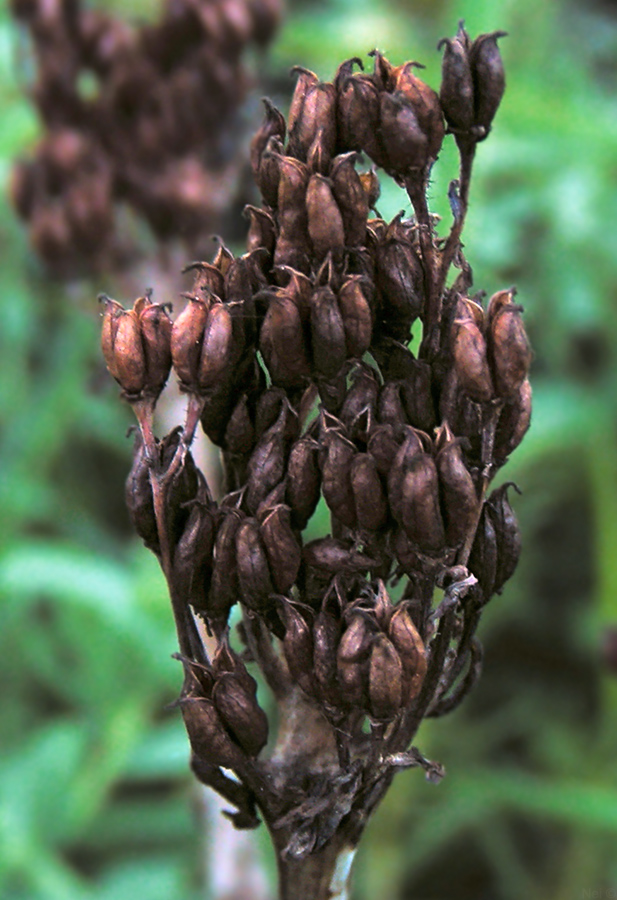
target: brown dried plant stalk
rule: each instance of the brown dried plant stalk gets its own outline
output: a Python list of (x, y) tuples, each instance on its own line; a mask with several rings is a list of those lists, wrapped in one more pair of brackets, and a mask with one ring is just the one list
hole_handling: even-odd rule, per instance
[[(444, 771), (410, 744), (424, 718), (441, 716), (457, 706), (478, 680), (483, 653), (476, 632), (482, 608), (511, 576), (521, 543), (506, 484), (487, 494), (489, 483), (524, 436), (530, 420), (529, 347), (514, 289), (498, 291), (483, 308), (481, 292), (470, 297), (471, 271), (460, 246), (476, 144), (487, 136), (505, 85), (496, 32), (470, 40), (461, 23), (455, 38), (444, 40), (443, 79), (439, 96), (418, 78), (411, 62), (396, 67), (375, 50), (373, 74), (353, 71), (360, 59), (344, 61), (331, 83), (300, 67), (288, 120), (266, 100), (266, 119), (251, 143), (251, 162), (264, 205), (249, 208), (248, 250), (237, 259), (222, 245), (213, 261), (188, 265), (194, 280), (185, 307), (173, 324), (165, 307), (142, 296), (130, 311), (104, 297), (103, 348), (108, 367), (136, 412), (141, 432), (127, 484), (127, 502), (137, 531), (161, 563), (169, 586), (185, 677), (179, 701), (191, 745), (193, 772), (234, 806), (229, 816), (238, 828), (255, 827), (261, 814), (270, 831), (279, 863), (281, 897), (301, 900), (347, 897), (351, 861), (367, 821), (399, 770), (419, 766), (435, 781)], [(449, 186), (453, 223), (447, 239), (437, 237), (425, 197), (429, 173), (447, 131), (460, 150), (460, 178)], [(186, 422), (159, 440), (152, 433), (152, 412), (172, 366), (188, 399)], [(227, 492), (217, 504), (189, 448), (198, 424), (223, 453)], [(407, 189), (415, 214), (411, 219), (368, 218), (380, 192), (375, 167), (381, 167)], [(257, 667), (274, 696), (265, 715), (250, 667)], [(423, 330), (417, 357), (408, 349), (412, 326)], [(375, 163), (368, 172), (356, 168), (362, 153)], [(328, 533), (313, 537), (325, 518), (329, 514)]]

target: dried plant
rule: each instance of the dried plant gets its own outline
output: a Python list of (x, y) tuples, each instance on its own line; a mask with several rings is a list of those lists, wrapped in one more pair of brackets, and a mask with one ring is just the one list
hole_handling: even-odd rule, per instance
[[(248, 251), (237, 259), (222, 245), (213, 261), (188, 265), (193, 281), (185, 307), (173, 324), (166, 307), (142, 296), (130, 310), (104, 297), (103, 354), (141, 426), (126, 496), (136, 530), (159, 559), (169, 585), (185, 676), (179, 701), (192, 749), (192, 771), (236, 807), (228, 815), (240, 829), (266, 821), (277, 852), (282, 898), (344, 898), (352, 858), (364, 827), (398, 770), (419, 766), (435, 781), (444, 771), (410, 744), (424, 718), (441, 716), (457, 706), (479, 678), (483, 651), (475, 632), (484, 606), (512, 575), (521, 542), (506, 483), (488, 494), (488, 485), (526, 433), (530, 417), (530, 349), (513, 288), (495, 293), (484, 308), (481, 293), (470, 296), (471, 271), (460, 246), (476, 145), (487, 136), (505, 86), (497, 32), (471, 40), (461, 24), (455, 38), (444, 40), (443, 79), (439, 96), (416, 76), (416, 63), (394, 66), (375, 50), (373, 74), (353, 71), (360, 59), (344, 61), (331, 83), (300, 67), (287, 121), (267, 100), (265, 121), (251, 143), (252, 168), (265, 203), (249, 209)], [(446, 239), (438, 238), (426, 202), (427, 179), (447, 131), (460, 151), (460, 178), (448, 188), (454, 223)], [(186, 422), (158, 441), (152, 431), (152, 412), (172, 366), (188, 399)], [(198, 423), (223, 453), (227, 491), (217, 504), (190, 451)], [(405, 186), (416, 215), (411, 219), (368, 218), (379, 194), (376, 165)], [(256, 664), (275, 697), (269, 718), (261, 704), (249, 667)], [(315, 537), (313, 514), (322, 503), (330, 514), (330, 532)], [(417, 357), (408, 348), (412, 328), (422, 328)], [(368, 172), (357, 167), (361, 152), (375, 163)]]
[(16, 211), (28, 224), (32, 246), (51, 272), (65, 277), (129, 263), (134, 254), (119, 226), (118, 210), (124, 205), (146, 220), (158, 240), (180, 239), (192, 249), (209, 233), (237, 190), (242, 160), (235, 152), (238, 111), (250, 83), (243, 60), (247, 46), (265, 46), (274, 35), (282, 13), (282, 0), (165, 0), (158, 22), (136, 26), (102, 11), (85, 7), (81, 0), (11, 0), (12, 13), (29, 30), (36, 76), (30, 93), (46, 129), (31, 159), (15, 164), (11, 192)]

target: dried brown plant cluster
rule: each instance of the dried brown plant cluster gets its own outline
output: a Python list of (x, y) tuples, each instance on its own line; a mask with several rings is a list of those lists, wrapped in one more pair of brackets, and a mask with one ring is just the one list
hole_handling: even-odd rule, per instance
[(250, 82), (243, 61), (246, 47), (267, 45), (276, 30), (282, 11), (282, 0), (165, 0), (157, 23), (134, 25), (101, 10), (88, 8), (81, 0), (11, 0), (12, 13), (29, 31), (36, 75), (30, 92), (46, 130), (31, 159), (19, 162), (14, 169), (12, 183), (13, 204), (28, 226), (32, 246), (50, 271), (63, 277), (111, 268), (129, 260), (125, 237), (118, 232), (118, 208), (121, 203), (146, 220), (158, 240), (181, 239), (190, 247), (213, 228), (213, 223), (229, 203), (241, 168), (234, 149), (233, 126)]
[[(513, 289), (498, 291), (484, 307), (482, 292), (471, 296), (471, 272), (460, 245), (475, 146), (487, 136), (505, 85), (496, 32), (470, 40), (461, 24), (456, 37), (444, 41), (443, 78), (439, 95), (417, 77), (415, 62), (395, 66), (375, 50), (373, 73), (356, 72), (357, 58), (342, 63), (332, 83), (300, 68), (288, 120), (267, 101), (265, 121), (251, 143), (252, 168), (263, 198), (261, 208), (249, 208), (248, 251), (236, 258), (222, 245), (213, 261), (193, 263), (186, 305), (173, 324), (164, 307), (142, 296), (130, 311), (104, 297), (103, 348), (109, 369), (135, 410), (142, 432), (127, 485), (127, 502), (138, 533), (158, 557), (168, 580), (185, 672), (180, 704), (191, 744), (193, 771), (237, 807), (231, 817), (240, 828), (254, 826), (258, 809), (271, 830), (279, 858), (282, 897), (335, 897), (341, 865), (398, 769), (420, 765), (435, 779), (442, 770), (409, 745), (424, 717), (442, 715), (456, 707), (478, 678), (482, 654), (476, 631), (483, 606), (501, 589), (516, 567), (521, 541), (505, 484), (488, 494), (489, 483), (524, 436), (530, 420), (530, 349)], [(460, 178), (448, 189), (454, 220), (448, 237), (438, 238), (426, 201), (427, 181), (447, 130), (454, 134), (461, 156)], [(158, 441), (152, 433), (152, 411), (172, 366), (188, 399), (186, 423)], [(224, 496), (216, 503), (189, 450), (198, 422), (222, 453), (227, 482)], [(379, 193), (376, 165), (406, 187), (415, 215), (387, 222), (371, 214)], [(277, 714), (267, 717), (247, 667), (256, 664), (276, 699)], [(421, 334), (417, 356), (408, 347), (413, 330)], [(367, 172), (358, 168), (360, 153), (375, 163)]]

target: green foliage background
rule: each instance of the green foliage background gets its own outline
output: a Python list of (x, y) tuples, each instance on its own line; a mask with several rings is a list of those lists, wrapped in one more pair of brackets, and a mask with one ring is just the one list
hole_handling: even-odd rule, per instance
[[(600, 649), (605, 628), (617, 624), (617, 227), (617, 10), (613, 3), (580, 6), (573, 0), (352, 0), (290, 3), (289, 15), (267, 61), (260, 60), (261, 92), (287, 89), (288, 67), (301, 62), (328, 79), (343, 58), (364, 54), (376, 44), (396, 63), (411, 58), (425, 63), (428, 83), (439, 85), (438, 38), (453, 34), (461, 17), (471, 35), (499, 28), (510, 32), (502, 44), (509, 86), (490, 139), (479, 148), (465, 240), (477, 287), (491, 292), (516, 282), (535, 350), (533, 426), (504, 473), (524, 490), (515, 503), (524, 535), (524, 556), (514, 579), (487, 610), (481, 627), (487, 655), (483, 680), (463, 708), (445, 720), (425, 723), (417, 740), (424, 753), (445, 763), (449, 776), (436, 788), (415, 771), (400, 776), (369, 830), (356, 873), (354, 898), (514, 900), (572, 900), (617, 892), (617, 681), (602, 666)], [(155, 562), (132, 535), (123, 508), (123, 480), (129, 465), (128, 416), (98, 358), (98, 319), (94, 298), (109, 282), (60, 286), (50, 283), (32, 256), (2, 192), (0, 220), (0, 897), (4, 900), (187, 900), (203, 896), (200, 829), (183, 730), (176, 712), (165, 709), (178, 691), (180, 676), (166, 594)], [(0, 14), (0, 180), (6, 186), (12, 157), (27, 150), (38, 134), (37, 119), (23, 95), (23, 41), (3, 8)], [(449, 222), (444, 193), (457, 161), (449, 144), (438, 163), (431, 192), (433, 209)], [(407, 203), (397, 188), (385, 189), (379, 211), (390, 216)], [(149, 5), (134, 0), (116, 5), (142, 15)]]

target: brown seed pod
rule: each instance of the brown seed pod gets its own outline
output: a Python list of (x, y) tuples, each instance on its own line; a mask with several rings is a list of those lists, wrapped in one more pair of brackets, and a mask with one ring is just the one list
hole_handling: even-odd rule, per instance
[(250, 453), (254, 445), (255, 431), (249, 406), (247, 394), (241, 396), (234, 408), (225, 431), (224, 446), (227, 452), (234, 455), (245, 456)]
[(143, 393), (156, 397), (160, 394), (169, 376), (172, 361), (171, 356), (171, 342), (172, 322), (167, 313), (165, 305), (151, 303), (148, 297), (141, 297), (134, 303), (134, 310), (138, 317), (140, 331), (145, 360), (146, 372)]
[(412, 358), (409, 361), (409, 370), (405, 377), (401, 378), (401, 397), (408, 421), (412, 426), (428, 433), (435, 427), (436, 421), (435, 409), (432, 395), (431, 376), (431, 367), (423, 361)]
[(125, 500), (131, 521), (137, 533), (151, 551), (158, 555), (160, 551), (157, 523), (154, 509), (150, 476), (150, 464), (146, 455), (141, 436), (137, 437), (132, 466), (125, 483)]
[(203, 334), (201, 353), (197, 374), (197, 386), (201, 392), (206, 391), (217, 383), (230, 364), (232, 355), (233, 325), (231, 314), (227, 305), (222, 303), (215, 303), (209, 310)]
[[(325, 164), (334, 156), (336, 141), (336, 118), (335, 114), (336, 94), (334, 83), (312, 82), (307, 85), (300, 111), (297, 117), (292, 118), (293, 100), (290, 115), (288, 153), (302, 160), (306, 160), (317, 137), (320, 136), (320, 142)], [(299, 82), (308, 82), (308, 78), (301, 75)]]
[(345, 236), (342, 216), (332, 191), (332, 185), (331, 180), (316, 172), (309, 178), (306, 196), (306, 204), (308, 224), (308, 231), (316, 260), (321, 261), (330, 251), (336, 259), (341, 256), (345, 242)]
[(388, 506), (384, 489), (373, 458), (367, 453), (357, 453), (351, 462), (350, 473), (351, 484), (354, 498), (357, 522), (359, 528), (375, 531), (379, 530), (386, 524), (388, 515)]
[(250, 609), (260, 613), (269, 612), (271, 607), (270, 597), (274, 592), (267, 558), (260, 531), (259, 523), (253, 518), (247, 518), (242, 521), (236, 532), (236, 562), (242, 602)]
[(269, 208), (276, 209), (278, 205), (281, 166), (280, 162), (283, 152), (283, 145), (278, 137), (272, 136), (269, 140), (262, 155), (258, 172), (256, 178), (256, 182), (264, 202)]
[(185, 296), (197, 298), (201, 300), (209, 307), (209, 300), (213, 296), (221, 300), (225, 299), (224, 286), (224, 277), (220, 269), (210, 263), (200, 261), (196, 261), (189, 264), (183, 268), (182, 273), (184, 274), (189, 272), (193, 274), (194, 280), (189, 293)]
[(402, 91), (398, 90), (393, 93), (385, 91), (380, 94), (380, 132), (382, 145), (386, 156), (385, 169), (392, 175), (405, 178), (415, 171), (423, 172), (429, 161), (429, 144), (427, 136), (420, 124), (414, 107)]
[(207, 600), (213, 563), (212, 555), (215, 533), (215, 519), (213, 509), (204, 484), (201, 493), (202, 497), (197, 499), (191, 507), (188, 519), (182, 535), (175, 548), (173, 556), (173, 571), (174, 583), (197, 612), (209, 613)]
[(302, 547), (292, 528), (289, 508), (282, 504), (277, 504), (265, 517), (261, 523), (261, 534), (266, 551), (273, 582), (277, 591), (282, 594), (287, 594), (296, 581), (302, 560)]
[(377, 282), (382, 302), (381, 325), (384, 333), (404, 342), (409, 341), (409, 334), (412, 323), (422, 313), (423, 303), (423, 276), (422, 265), (416, 252), (409, 242), (390, 236), (379, 242), (377, 253)]
[(105, 305), (101, 343), (103, 352), (109, 371), (127, 394), (139, 395), (146, 385), (146, 360), (142, 341), (138, 314), (133, 310), (126, 310), (116, 301), (106, 297), (101, 297)]
[(530, 383), (527, 378), (521, 385), (517, 393), (505, 403), (498, 422), (495, 436), (494, 457), (497, 464), (502, 465), (510, 454), (520, 444), (530, 425), (532, 404), (532, 391)]
[(495, 583), (497, 567), (497, 544), (494, 524), (485, 501), (482, 511), (468, 563), (469, 570), (477, 579), (483, 594), (485, 604), (495, 592)]
[(386, 159), (378, 137), (380, 114), (379, 89), (371, 76), (362, 74), (352, 74), (354, 64), (363, 65), (358, 58), (353, 58), (341, 64), (336, 75), (338, 139), (341, 151), (362, 150), (374, 160), (377, 165), (384, 165)]
[(346, 359), (346, 339), (343, 319), (338, 304), (336, 296), (329, 286), (325, 286), (314, 291), (311, 301), (311, 330), (314, 366), (318, 373), (328, 379), (334, 378), (342, 367)]
[(313, 635), (311, 627), (297, 606), (283, 597), (279, 605), (280, 613), (285, 629), (285, 634), (283, 642), (283, 650), (291, 678), (308, 694), (314, 694), (313, 657)]
[(344, 571), (350, 572), (366, 570), (377, 566), (378, 562), (364, 554), (351, 549), (349, 544), (329, 536), (328, 537), (316, 539), (306, 544), (303, 549), (303, 558), (306, 564), (331, 575)]
[(265, 108), (265, 117), (260, 127), (250, 142), (250, 162), (254, 177), (258, 180), (263, 155), (266, 148), (271, 137), (275, 137), (282, 141), (285, 139), (286, 129), (285, 117), (277, 110), (268, 98), (261, 98)]
[(368, 440), (368, 430), (372, 426), (379, 388), (376, 371), (371, 367), (363, 364), (358, 366), (356, 370), (352, 375), (352, 384), (347, 391), (340, 413), (340, 419), (346, 427), (349, 434), (354, 438), (358, 438), (363, 441)]
[(247, 509), (253, 514), (267, 495), (284, 477), (286, 458), (284, 437), (277, 430), (269, 429), (259, 440), (247, 464), (247, 474), (245, 500)]
[(256, 757), (267, 743), (268, 735), (268, 721), (264, 712), (258, 704), (255, 696), (256, 684), (252, 678), (254, 689), (248, 691), (245, 682), (229, 672), (216, 678), (212, 694), (214, 705), (222, 721), (236, 743), (251, 757)]
[(190, 296), (187, 304), (173, 324), (171, 336), (171, 350), (174, 369), (181, 383), (190, 389), (197, 384), (199, 368), (201, 357), (203, 336), (211, 302)]
[(244, 208), (243, 213), (249, 221), (249, 230), (247, 236), (247, 251), (253, 251), (260, 248), (265, 248), (270, 255), (274, 253), (276, 238), (276, 227), (274, 219), (270, 213), (260, 208), (247, 204)]
[(368, 701), (368, 673), (369, 657), (373, 640), (373, 630), (367, 619), (362, 613), (352, 616), (339, 642), (337, 654), (337, 666), (338, 682), (342, 698), (346, 706), (358, 706), (363, 709), (367, 709)]
[(294, 525), (301, 529), (305, 528), (319, 501), (321, 477), (317, 457), (318, 444), (310, 436), (304, 436), (294, 443), (290, 451), (287, 472), (285, 499), (291, 510), (291, 518)]
[(332, 191), (342, 217), (345, 237), (344, 243), (348, 247), (360, 246), (364, 244), (366, 233), (366, 226), (369, 210), (369, 197), (361, 179), (355, 168), (356, 153), (352, 151), (338, 156), (333, 159), (331, 173)]
[(488, 350), (496, 389), (499, 395), (505, 397), (515, 396), (528, 375), (532, 357), (531, 349), (520, 313), (523, 308), (512, 302), (513, 291), (507, 291), (494, 295), (489, 303), (488, 312), (489, 327), (488, 334)]
[[(405, 476), (412, 466), (415, 460), (424, 454), (424, 449), (422, 441), (416, 431), (409, 427), (405, 427), (403, 434), (403, 440), (399, 445), (395, 456), (386, 474), (388, 481), (388, 499), (393, 516), (400, 523), (402, 519), (402, 493)], [(369, 452), (374, 453), (375, 448), (371, 448), (371, 442), (369, 442)]]
[(456, 320), (454, 327), (453, 345), (452, 349), (454, 364), (460, 387), (474, 402), (483, 403), (490, 401), (493, 396), (493, 387), (487, 359), (487, 351), (485, 339), (478, 325), (470, 317)]
[(402, 664), (402, 704), (407, 707), (419, 694), (425, 677), (427, 666), (426, 651), (422, 640), (415, 625), (411, 614), (409, 601), (402, 601), (397, 606), (392, 614), (388, 627), (388, 635), (390, 640), (400, 656)]
[(290, 388), (302, 385), (310, 377), (310, 365), (308, 360), (305, 339), (300, 312), (295, 302), (283, 293), (279, 292), (271, 298), (260, 333), (260, 348), (274, 385)]
[(400, 381), (386, 381), (382, 387), (379, 395), (378, 406), (378, 418), (381, 424), (391, 424), (396, 430), (408, 425), (406, 413), (401, 398), (401, 387), (402, 385)]
[(493, 119), (501, 101), (505, 88), (505, 75), (503, 63), (497, 42), (500, 37), (506, 36), (507, 32), (499, 31), (488, 34), (482, 34), (475, 39), (471, 47), (469, 56), (474, 88), (474, 124), (477, 129), (481, 129), (478, 140), (482, 140), (488, 135)]
[(323, 438), (323, 444), (328, 452), (322, 466), (322, 493), (333, 515), (348, 527), (353, 528), (356, 523), (355, 505), (350, 476), (350, 468), (352, 460), (356, 453), (356, 447), (337, 430), (328, 430)]
[(508, 499), (508, 489), (513, 486), (518, 490), (512, 482), (508, 482), (493, 491), (487, 501), (488, 513), (494, 524), (497, 549), (497, 560), (494, 591), (499, 593), (515, 570), (520, 556), (521, 546), (521, 535), (516, 517)]
[(428, 144), (428, 163), (430, 164), (437, 158), (443, 142), (445, 131), (441, 106), (437, 93), (414, 74), (413, 68), (418, 64), (414, 62), (407, 62), (393, 71), (394, 90), (402, 93), (413, 108), (419, 125), (426, 136)]
[(185, 696), (180, 698), (180, 705), (182, 714), (192, 750), (199, 759), (216, 766), (223, 766), (232, 770), (242, 765), (244, 761), (244, 756), (242, 752), (229, 736), (213, 703), (200, 697)]
[(292, 97), (288, 117), (288, 127), (290, 132), (296, 128), (296, 124), (300, 118), (309, 89), (320, 82), (317, 75), (304, 67), (298, 66), (294, 66), (291, 71), (292, 75), (298, 74), (298, 77)]
[(206, 617), (216, 634), (220, 634), (226, 626), (229, 613), (232, 607), (239, 599), (239, 586), (236, 557), (236, 534), (243, 516), (242, 512), (237, 509), (225, 508), (220, 511), (222, 518), (218, 526), (214, 548), (214, 558), (212, 576)]
[(370, 347), (372, 335), (372, 314), (367, 298), (363, 292), (362, 285), (365, 281), (364, 275), (351, 275), (344, 281), (338, 292), (338, 305), (342, 316), (346, 345), (346, 354), (348, 358), (361, 358)]
[(370, 658), (368, 681), (369, 710), (372, 717), (378, 721), (389, 721), (397, 715), (401, 708), (402, 696), (403, 669), (400, 657), (394, 646), (385, 634), (380, 633), (375, 636), (373, 641)]
[(475, 122), (474, 97), (474, 87), (469, 58), (471, 42), (461, 20), (456, 36), (451, 39), (445, 38), (440, 41), (438, 48), (444, 47), (444, 54), (442, 64), (442, 80), (439, 97), (444, 114), (451, 131), (469, 132)]
[(401, 524), (410, 540), (424, 553), (430, 556), (440, 555), (445, 547), (445, 535), (443, 522), (439, 506), (439, 486), (437, 470), (433, 459), (427, 454), (423, 453), (413, 459), (404, 476), (401, 488), (400, 510)]
[(468, 536), (475, 524), (478, 511), (478, 499), (474, 483), (465, 463), (460, 444), (454, 437), (446, 422), (437, 431), (436, 444), (437, 453), (435, 460), (439, 476), (442, 512), (446, 530), (446, 542), (449, 547), (458, 547)]
[(324, 604), (316, 616), (313, 625), (313, 672), (323, 700), (334, 706), (338, 706), (340, 702), (340, 695), (337, 674), (337, 653), (341, 632), (341, 619)]
[(389, 424), (376, 426), (371, 432), (367, 447), (367, 450), (374, 460), (378, 471), (380, 475), (387, 478), (389, 474), (400, 446), (395, 437), (395, 427)]

